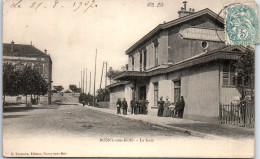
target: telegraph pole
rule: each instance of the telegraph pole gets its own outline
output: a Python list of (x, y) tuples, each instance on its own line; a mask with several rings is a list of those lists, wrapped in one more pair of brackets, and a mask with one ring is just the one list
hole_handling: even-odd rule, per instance
[(81, 72), (81, 86), (80, 84), (81, 91), (82, 93), (82, 70)]
[(91, 70), (90, 72), (90, 82), (89, 89), (89, 93), (91, 93)]
[(102, 83), (103, 71), (104, 67), (104, 63), (103, 61), (102, 71), (100, 84), (100, 88), (101, 90)]
[(95, 66), (94, 79), (94, 93), (93, 104), (93, 108), (95, 105), (95, 90), (96, 76), (96, 67), (97, 53), (97, 48), (96, 51), (95, 62)]
[(83, 94), (84, 92), (84, 83), (85, 73), (85, 69), (83, 69)]
[(88, 69), (86, 67), (86, 95), (88, 92)]
[(105, 81), (105, 89), (107, 85), (107, 61), (106, 64), (106, 68)]

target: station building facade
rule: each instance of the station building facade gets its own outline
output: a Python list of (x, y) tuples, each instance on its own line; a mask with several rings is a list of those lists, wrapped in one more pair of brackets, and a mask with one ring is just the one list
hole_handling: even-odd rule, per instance
[(110, 103), (111, 107), (115, 106), (117, 98), (126, 98), (128, 104), (134, 97), (138, 100), (144, 99), (149, 101), (148, 113), (156, 115), (158, 108), (158, 101), (161, 96), (165, 99), (167, 96), (173, 104), (180, 96), (184, 97), (185, 103), (184, 118), (213, 122), (218, 120), (220, 103), (230, 104), (234, 98), (239, 98), (241, 95), (241, 90), (236, 87), (236, 83), (233, 79), (235, 69), (232, 63), (238, 59), (247, 49), (243, 46), (226, 46), (224, 38), (224, 19), (209, 9), (205, 9), (195, 12), (194, 9), (186, 9), (186, 2), (179, 12), (179, 18), (175, 20), (166, 23), (160, 24), (133, 45), (125, 52), (128, 57), (128, 70), (118, 74), (113, 78), (119, 82), (108, 86), (111, 92), (110, 97)]

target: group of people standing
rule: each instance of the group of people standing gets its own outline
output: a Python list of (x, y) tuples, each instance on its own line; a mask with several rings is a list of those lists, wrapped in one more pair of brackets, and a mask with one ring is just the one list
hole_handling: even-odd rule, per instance
[[(135, 99), (133, 99), (133, 101), (132, 99), (130, 103), (131, 109), (131, 114), (147, 114), (147, 104), (150, 103), (146, 100), (139, 100), (139, 101)], [(116, 104), (117, 108), (117, 114), (121, 114), (121, 108), (123, 111), (123, 115), (127, 115), (127, 112), (128, 106), (127, 102), (125, 98), (124, 97), (122, 102), (120, 98), (119, 98)]]
[(163, 101), (163, 97), (160, 98), (160, 101), (158, 101), (158, 111), (157, 116), (162, 117), (160, 116), (166, 117), (170, 117), (183, 118), (183, 115), (185, 104), (183, 96), (181, 96), (180, 99), (179, 98), (175, 104), (175, 106), (171, 107), (169, 107), (173, 104), (168, 100), (168, 97), (166, 97), (166, 101)]
[(145, 99), (139, 101), (135, 99), (132, 99), (130, 103), (131, 103), (131, 114), (142, 114), (144, 115), (148, 113), (147, 108), (147, 106), (149, 102), (147, 100), (143, 100)]
[[(178, 99), (174, 106), (172, 106), (173, 104), (168, 99), (168, 97), (166, 97), (166, 101), (163, 101), (163, 97), (160, 98), (160, 101), (158, 101), (158, 111), (157, 116), (162, 117), (160, 116), (166, 117), (170, 117), (183, 118), (183, 115), (185, 104), (183, 96), (181, 96), (180, 99)], [(131, 114), (142, 114), (144, 115), (148, 113), (147, 109), (148, 101), (143, 99), (144, 100), (140, 100), (132, 99), (130, 103), (131, 109)], [(119, 98), (116, 104), (117, 108), (117, 114), (121, 114), (121, 108), (123, 111), (123, 115), (127, 115), (128, 106), (127, 102), (125, 98), (124, 97), (122, 102), (120, 98)]]
[(117, 108), (117, 114), (121, 114), (121, 107), (123, 111), (124, 116), (125, 115), (127, 115), (127, 110), (128, 106), (127, 102), (125, 98), (124, 97), (122, 102), (120, 98), (119, 98), (116, 104)]

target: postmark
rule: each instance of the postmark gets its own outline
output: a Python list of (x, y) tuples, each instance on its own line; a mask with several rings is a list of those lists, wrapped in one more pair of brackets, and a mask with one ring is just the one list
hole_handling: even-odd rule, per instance
[(226, 44), (229, 45), (244, 45), (255, 44), (259, 43), (259, 26), (257, 16), (257, 7), (253, 4), (245, 5), (247, 4), (236, 4), (228, 6), (227, 5), (224, 9), (225, 15), (225, 28)]

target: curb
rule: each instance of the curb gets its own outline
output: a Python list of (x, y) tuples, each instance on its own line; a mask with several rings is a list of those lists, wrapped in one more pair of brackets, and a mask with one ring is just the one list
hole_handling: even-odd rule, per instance
[(226, 139), (226, 138), (213, 135), (208, 135), (210, 134), (203, 133), (196, 131), (190, 130), (183, 128), (176, 127), (164, 124), (160, 124), (148, 121), (145, 121), (141, 119), (136, 119), (123, 116), (116, 114), (114, 114), (100, 110), (94, 108), (94, 109), (91, 107), (85, 107), (85, 108), (100, 112), (106, 114), (108, 114), (121, 117), (125, 119), (128, 119), (141, 122), (147, 124), (151, 124), (155, 126), (169, 129), (173, 130), (180, 133), (186, 134), (191, 136), (207, 138), (212, 140), (215, 139)]

